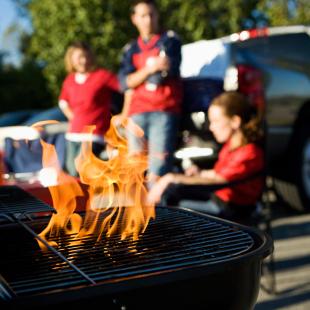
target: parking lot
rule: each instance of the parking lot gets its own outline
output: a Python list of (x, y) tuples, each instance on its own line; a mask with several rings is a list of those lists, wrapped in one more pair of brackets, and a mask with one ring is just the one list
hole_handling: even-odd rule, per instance
[[(275, 294), (270, 294), (261, 288), (255, 309), (256, 310), (280, 309), (301, 310), (310, 309), (310, 214), (299, 214), (287, 208), (280, 204), (273, 203), (273, 212), (272, 231), (274, 239), (275, 270), (276, 288)], [(263, 276), (261, 281), (263, 286), (268, 286), (268, 281), (267, 277)]]

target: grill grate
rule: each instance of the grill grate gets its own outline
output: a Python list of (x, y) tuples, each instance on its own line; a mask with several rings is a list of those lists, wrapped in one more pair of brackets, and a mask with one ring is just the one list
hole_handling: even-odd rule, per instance
[[(46, 226), (46, 221), (36, 220), (27, 223), (13, 224), (0, 227), (0, 246), (5, 249), (0, 257), (2, 276), (17, 297), (46, 292), (61, 288), (98, 284), (113, 280), (120, 280), (125, 277), (144, 277), (159, 272), (168, 272), (181, 268), (215, 264), (233, 259), (251, 250), (254, 246), (254, 240), (249, 233), (238, 228), (206, 216), (200, 216), (195, 213), (177, 209), (163, 208), (156, 208), (156, 221), (151, 221), (145, 233), (135, 242), (130, 239), (120, 240), (119, 236), (103, 237), (98, 241), (95, 235), (86, 236), (79, 238), (75, 235), (62, 235), (49, 239), (58, 243), (57, 251), (42, 252), (34, 239), (33, 235), (42, 231)], [(67, 261), (62, 260), (61, 256), (65, 257)]]
[(53, 208), (36, 198), (20, 188), (16, 186), (0, 186), (0, 215), (20, 215), (33, 213), (40, 212), (50, 212), (54, 210)]

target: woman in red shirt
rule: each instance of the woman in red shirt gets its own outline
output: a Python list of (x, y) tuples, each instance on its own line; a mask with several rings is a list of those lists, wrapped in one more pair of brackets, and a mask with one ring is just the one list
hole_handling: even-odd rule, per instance
[[(113, 73), (109, 71), (96, 66), (95, 58), (89, 46), (83, 42), (76, 42), (68, 47), (65, 57), (65, 66), (68, 74), (63, 83), (61, 93), (59, 99), (59, 105), (69, 121), (69, 128), (66, 134), (67, 145), (66, 152), (66, 170), (72, 175), (77, 176), (74, 160), (80, 151), (82, 141), (92, 141), (93, 153), (98, 156), (104, 149), (104, 135), (110, 125), (111, 114), (110, 109), (113, 91), (119, 91), (120, 88), (117, 76)], [(84, 128), (89, 125), (95, 125), (96, 127), (92, 135), (83, 133)]]
[[(247, 206), (253, 206), (261, 194), (263, 186), (263, 178), (257, 175), (264, 169), (264, 154), (262, 149), (259, 144), (262, 138), (261, 122), (254, 108), (246, 99), (242, 94), (235, 92), (225, 92), (214, 99), (211, 104), (208, 111), (208, 116), (210, 124), (210, 129), (217, 141), (223, 145), (213, 169), (205, 170), (199, 170), (197, 166), (192, 166), (183, 174), (169, 173), (162, 177), (154, 186), (150, 191), (148, 197), (150, 203), (158, 203), (164, 197), (165, 201), (170, 205), (177, 205), (180, 201), (185, 199), (198, 200), (207, 200), (202, 204), (196, 204), (199, 210), (219, 215), (224, 215), (231, 212), (231, 206), (235, 206), (236, 209), (240, 207), (245, 211)], [(220, 189), (215, 191), (211, 197), (205, 186), (213, 184), (218, 185), (234, 181), (248, 179), (246, 182), (237, 183), (233, 186)]]

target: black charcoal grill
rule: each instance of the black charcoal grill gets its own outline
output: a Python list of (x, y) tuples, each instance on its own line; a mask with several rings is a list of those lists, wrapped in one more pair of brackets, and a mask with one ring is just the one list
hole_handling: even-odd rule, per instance
[[(0, 192), (2, 221), (0, 227), (1, 264), (0, 287), (0, 308), (30, 308), (55, 309), (56, 305), (69, 306), (91, 306), (109, 309), (253, 309), (258, 294), (262, 261), (272, 250), (272, 242), (268, 236), (255, 230), (209, 216), (183, 209), (156, 208), (156, 220), (151, 221), (145, 233), (136, 241), (129, 239), (121, 241), (118, 235), (97, 240), (97, 236), (87, 236), (77, 241), (74, 235), (59, 235), (53, 239), (60, 245), (56, 248), (49, 246), (48, 251), (42, 253), (35, 239), (48, 223), (49, 217), (40, 217), (40, 212), (51, 211), (51, 208), (17, 187), (5, 187)], [(12, 194), (16, 202), (15, 208), (11, 206)], [(38, 208), (32, 207), (37, 204)]]

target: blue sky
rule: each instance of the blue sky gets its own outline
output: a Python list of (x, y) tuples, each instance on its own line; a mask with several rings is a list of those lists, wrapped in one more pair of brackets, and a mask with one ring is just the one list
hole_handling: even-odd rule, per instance
[(9, 52), (10, 56), (5, 61), (11, 62), (17, 65), (20, 59), (20, 55), (17, 53), (18, 43), (18, 37), (13, 35), (9, 36), (4, 36), (6, 29), (13, 24), (19, 24), (20, 28), (26, 31), (30, 31), (31, 28), (29, 20), (25, 18), (21, 18), (18, 14), (16, 6), (13, 0), (0, 0), (0, 49)]

